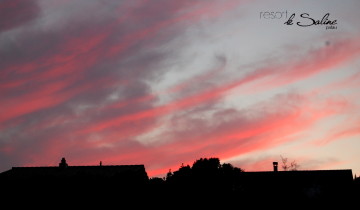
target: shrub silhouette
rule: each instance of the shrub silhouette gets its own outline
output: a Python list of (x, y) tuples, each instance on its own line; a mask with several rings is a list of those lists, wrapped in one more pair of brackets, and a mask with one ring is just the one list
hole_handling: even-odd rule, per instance
[(188, 165), (182, 165), (178, 170), (171, 173), (171, 171), (167, 174), (166, 183), (170, 189), (175, 189), (175, 193), (192, 194), (190, 193), (199, 194), (211, 194), (215, 195), (222, 194), (228, 194), (233, 192), (237, 190), (241, 186), (239, 176), (243, 170), (235, 167), (228, 163), (220, 164), (219, 158), (200, 158), (193, 163), (192, 168)]

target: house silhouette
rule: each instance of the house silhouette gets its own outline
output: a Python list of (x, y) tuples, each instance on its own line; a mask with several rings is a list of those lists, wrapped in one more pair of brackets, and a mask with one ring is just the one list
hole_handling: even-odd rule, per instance
[[(213, 203), (219, 199), (219, 202), (230, 201), (242, 201), (241, 204), (257, 205), (270, 204), (289, 203), (304, 207), (311, 205), (320, 205), (331, 204), (327, 201), (333, 201), (340, 202), (352, 200), (353, 182), (352, 170), (348, 169), (340, 170), (310, 170), (288, 171), (278, 171), (278, 163), (274, 162), (274, 171), (241, 172), (233, 173), (234, 171), (227, 174), (217, 163), (210, 168), (216, 169), (212, 175), (193, 170), (194, 166), (180, 167), (179, 171), (175, 171), (170, 177), (170, 185), (169, 190), (171, 195), (186, 195), (187, 198), (195, 198), (199, 195), (205, 195)], [(204, 171), (208, 171), (205, 166)]]
[(251, 197), (255, 196), (269, 199), (282, 198), (287, 200), (316, 201), (320, 202), (324, 200), (339, 199), (344, 200), (349, 195), (353, 183), (352, 170), (348, 169), (343, 170), (312, 170), (290, 171), (273, 171), (251, 172), (245, 172), (241, 174), (240, 178), (243, 190), (246, 191), (246, 196)]
[[(172, 202), (176, 202), (180, 199), (188, 200), (196, 203), (207, 202), (220, 204), (226, 201), (242, 201), (246, 203), (258, 204), (280, 200), (288, 202), (306, 204), (323, 203), (330, 200), (344, 201), (349, 200), (353, 185), (352, 169), (338, 170), (312, 170), (290, 171), (277, 171), (277, 162), (273, 163), (274, 171), (247, 172), (241, 171), (229, 174), (215, 170), (198, 169), (194, 172), (190, 166), (182, 167), (182, 174), (175, 171), (171, 180), (157, 179), (149, 180), (144, 165), (105, 165), (101, 164), (94, 166), (70, 166), (63, 157), (58, 166), (46, 167), (15, 167), (0, 174), (0, 185), (2, 190), (8, 192), (8, 195), (15, 194), (21, 197), (35, 196), (46, 197), (64, 197), (63, 192), (66, 192), (67, 197), (79, 202), (79, 198), (102, 201), (112, 199), (117, 202), (127, 202), (130, 198), (145, 199), (155, 201), (159, 198)], [(197, 200), (202, 196), (207, 197), (207, 200)]]
[(144, 165), (102, 165), (102, 163), (96, 166), (69, 166), (63, 157), (58, 167), (54, 166), (38, 167), (13, 167), (11, 169), (0, 174), (0, 178), (4, 180), (13, 181), (27, 181), (53, 179), (70, 181), (70, 179), (81, 180), (102, 180), (100, 181), (109, 180), (123, 180), (127, 183), (142, 183), (147, 182), (148, 178)]
[(111, 198), (116, 196), (120, 196), (124, 200), (131, 195), (144, 193), (144, 189), (149, 180), (144, 165), (103, 165), (102, 163), (94, 166), (70, 166), (63, 157), (58, 166), (34, 167), (12, 167), (11, 169), (0, 174), (0, 182), (1, 190), (9, 195), (15, 195), (20, 198), (35, 197), (39, 197), (51, 199), (65, 195), (72, 201), (77, 202), (82, 199), (102, 200)]

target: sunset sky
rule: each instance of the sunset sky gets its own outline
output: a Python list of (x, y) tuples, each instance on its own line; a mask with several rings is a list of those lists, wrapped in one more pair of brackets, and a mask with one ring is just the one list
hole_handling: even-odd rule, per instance
[[(0, 173), (14, 166), (56, 166), (64, 156), (70, 165), (97, 165), (101, 160), (104, 165), (144, 164), (149, 176), (164, 176), (170, 169), (177, 170), (182, 163), (191, 165), (193, 161), (202, 157), (218, 157), (223, 162), (230, 163), (247, 171), (272, 170), (272, 162), (281, 160), (280, 155), (296, 161), (302, 170), (329, 169), (352, 169), (354, 174), (360, 175), (360, 12), (360, 0), (337, 1), (333, 0), (277, 0), (271, 1), (222, 0), (0, 0)], [(313, 22), (308, 18), (300, 17), (304, 13), (319, 22), (328, 13), (328, 22), (337, 22), (331, 30), (320, 24), (303, 27), (296, 23), (309, 24)], [(284, 24), (294, 12), (293, 25)]]

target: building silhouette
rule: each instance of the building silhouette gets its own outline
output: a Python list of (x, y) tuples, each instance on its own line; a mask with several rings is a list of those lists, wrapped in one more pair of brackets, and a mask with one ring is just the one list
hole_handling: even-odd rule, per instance
[(123, 180), (127, 183), (142, 183), (147, 182), (148, 178), (144, 165), (102, 165), (101, 161), (100, 164), (96, 166), (69, 166), (63, 157), (60, 162), (58, 167), (54, 166), (38, 167), (13, 167), (11, 169), (0, 174), (0, 178), (5, 179), (9, 181), (22, 181), (43, 180), (50, 179), (65, 180), (70, 181), (70, 179), (87, 180), (99, 180), (103, 181), (107, 180), (118, 181)]
[[(170, 185), (169, 190), (172, 195), (176, 194), (180, 196), (184, 195), (188, 198), (192, 198), (201, 195), (206, 196), (208, 200), (214, 202), (218, 199), (222, 202), (230, 200), (237, 201), (253, 205), (261, 205), (276, 203), (291, 203), (298, 207), (300, 206), (305, 207), (309, 205), (315, 205), (324, 207), (325, 204), (333, 201), (340, 202), (353, 200), (352, 195), (354, 183), (353, 181), (352, 170), (348, 169), (342, 170), (310, 170), (288, 171), (278, 171), (278, 163), (273, 161), (273, 171), (266, 171), (250, 172), (231, 170), (225, 170), (224, 166), (215, 161), (214, 165), (208, 166), (209, 161), (200, 159), (194, 163), (192, 167), (188, 166), (180, 167), (178, 171), (174, 171), (169, 177)], [(195, 171), (195, 166), (204, 161), (203, 171), (198, 171), (199, 167)], [(208, 175), (208, 171), (212, 171), (212, 175)]]
[(101, 161), (99, 165), (93, 166), (70, 166), (63, 157), (58, 166), (36, 167), (12, 167), (11, 169), (0, 174), (0, 184), (2, 192), (6, 192), (6, 196), (13, 198), (12, 195), (16, 195), (17, 198), (35, 200), (39, 198), (53, 200), (65, 196), (69, 202), (79, 202), (85, 199), (99, 202), (103, 200), (112, 199), (119, 201), (124, 201), (130, 197), (136, 195), (140, 196), (145, 195), (145, 188), (148, 182), (148, 176), (143, 165), (103, 165)]
[(242, 187), (246, 193), (247, 198), (255, 196), (270, 199), (281, 198), (287, 200), (298, 201), (315, 201), (320, 202), (325, 200), (338, 199), (344, 200), (349, 195), (353, 183), (352, 170), (348, 169), (343, 170), (310, 170), (288, 171), (279, 171), (247, 172), (242, 173), (240, 178), (242, 183)]
[[(176, 202), (181, 199), (197, 203), (205, 202), (211, 202), (209, 206), (216, 203), (220, 204), (226, 201), (242, 201), (249, 204), (253, 203), (258, 204), (277, 201), (279, 200), (307, 205), (319, 204), (323, 205), (324, 201), (345, 201), (353, 197), (351, 192), (360, 192), (355, 188), (351, 169), (339, 170), (310, 170), (288, 171), (278, 171), (278, 163), (273, 161), (273, 171), (246, 172), (229, 164), (220, 165), (218, 158), (201, 159), (192, 166), (183, 166), (173, 173), (169, 171), (167, 179), (155, 178), (149, 180), (144, 165), (103, 165), (101, 161), (97, 166), (72, 166), (67, 163), (65, 158), (62, 158), (58, 166), (46, 167), (15, 167), (0, 174), (0, 188), (9, 195), (15, 194), (21, 197), (38, 197), (51, 198), (64, 197), (64, 193), (70, 200), (78, 202), (80, 198), (100, 201), (112, 199), (117, 202), (125, 202), (135, 198), (139, 200), (147, 199), (157, 204), (157, 198), (171, 202)], [(207, 197), (207, 200), (197, 200), (200, 196)]]

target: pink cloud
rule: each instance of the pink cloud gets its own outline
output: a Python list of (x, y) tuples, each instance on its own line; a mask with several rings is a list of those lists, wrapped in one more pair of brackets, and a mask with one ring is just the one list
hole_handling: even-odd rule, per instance
[(349, 138), (360, 135), (360, 128), (359, 123), (353, 122), (347, 122), (349, 123), (344, 123), (335, 128), (328, 134), (327, 134), (325, 138), (315, 141), (315, 144), (319, 146), (322, 146), (330, 143), (334, 141), (338, 141), (344, 139)]
[[(200, 1), (163, 2), (164, 8), (152, 6), (153, 1), (139, 1), (123, 14), (105, 17), (105, 22), (65, 24), (55, 35), (45, 32), (28, 33), (30, 38), (22, 37), (19, 42), (28, 49), (23, 57), (10, 57), (2, 67), (0, 90), (2, 100), (0, 119), (2, 136), (4, 140), (0, 142), (0, 156), (14, 158), (19, 164), (28, 165), (52, 164), (54, 159), (65, 155), (75, 164), (96, 164), (101, 160), (106, 164), (145, 164), (150, 176), (166, 173), (169, 168), (176, 169), (181, 163), (190, 164), (197, 158), (215, 156), (223, 159), (269, 149), (287, 142), (296, 141), (292, 136), (306, 132), (324, 118), (350, 110), (349, 104), (318, 97), (307, 93), (279, 95), (252, 107), (240, 110), (221, 107), (224, 97), (232, 90), (239, 87), (249, 88), (253, 91), (263, 91), (297, 82), (346, 64), (358, 58), (360, 50), (357, 38), (334, 41), (332, 45), (308, 51), (304, 56), (291, 57), (284, 62), (274, 63), (265, 62), (262, 68), (254, 68), (248, 73), (239, 77), (226, 75), (226, 62), (202, 74), (178, 83), (166, 90), (155, 92), (151, 89), (151, 83), (156, 82), (163, 69), (159, 70), (161, 65), (173, 51), (158, 52), (152, 48), (166, 46), (167, 42), (182, 33), (184, 27), (207, 18), (216, 18), (235, 8), (242, 2), (236, 1), (228, 1), (222, 4), (205, 4)], [(359, 127), (342, 127), (330, 137), (330, 141), (359, 134)], [(156, 140), (150, 144), (140, 143), (137, 138), (163, 127), (167, 129), (156, 136)], [(253, 168), (266, 169), (268, 159), (255, 162)], [(155, 104), (159, 98), (170, 95), (171, 101), (159, 105)], [(357, 85), (358, 77), (344, 81), (339, 86), (348, 84)], [(32, 44), (34, 39), (38, 43), (44, 40), (44, 44)], [(121, 7), (115, 7), (115, 11), (123, 11)], [(133, 20), (136, 24), (127, 23), (129, 19)], [(96, 12), (93, 4), (90, 11)], [(209, 86), (203, 85), (204, 81), (209, 82)]]
[[(252, 72), (240, 79), (226, 83), (214, 88), (190, 95), (161, 106), (156, 107), (150, 110), (146, 110), (139, 113), (131, 114), (127, 116), (122, 116), (118, 118), (110, 119), (100, 123), (98, 123), (83, 132), (95, 132), (110, 127), (118, 125), (125, 122), (139, 120), (150, 117), (163, 116), (168, 114), (176, 110), (181, 110), (201, 104), (206, 103), (217, 98), (222, 97), (223, 94), (232, 89), (238, 87), (265, 77), (275, 77), (276, 79), (270, 83), (266, 84), (260, 83), (262, 88), (274, 86), (279, 86), (305, 78), (325, 70), (327, 70), (347, 62), (360, 52), (360, 48), (351, 46), (358, 46), (350, 41), (340, 41), (337, 48), (330, 48), (326, 47), (309, 53), (305, 59), (298, 59), (295, 63), (291, 61), (288, 63), (281, 66), (276, 65), (258, 69)], [(285, 69), (290, 73), (278, 74)], [(145, 96), (142, 100), (145, 98), (154, 98), (151, 96)], [(347, 53), (342, 52), (347, 49)], [(332, 59), (332, 62), (327, 61)], [(306, 61), (304, 65), (304, 60)]]

